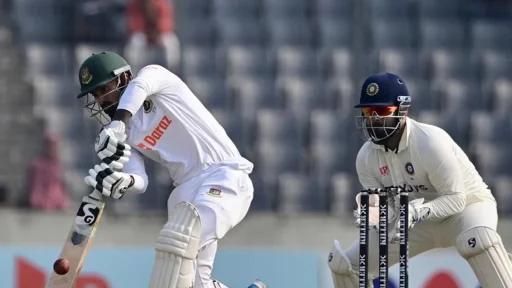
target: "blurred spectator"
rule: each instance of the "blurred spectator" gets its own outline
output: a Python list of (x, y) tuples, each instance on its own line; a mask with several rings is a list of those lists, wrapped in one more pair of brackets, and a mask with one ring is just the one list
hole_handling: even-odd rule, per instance
[(43, 145), (42, 153), (34, 159), (31, 165), (29, 178), (30, 186), (29, 185), (30, 193), (30, 207), (37, 208), (49, 211), (58, 210), (63, 210), (69, 207), (70, 203), (69, 197), (64, 188), (63, 175), (58, 157), (58, 138), (55, 134), (46, 132), (43, 137)]
[(166, 67), (175, 72), (179, 62), (180, 48), (179, 42), (174, 31), (174, 6), (166, 0), (129, 0), (127, 8), (127, 17), (128, 33), (129, 37), (125, 52), (130, 64), (137, 70), (148, 64), (158, 64)]

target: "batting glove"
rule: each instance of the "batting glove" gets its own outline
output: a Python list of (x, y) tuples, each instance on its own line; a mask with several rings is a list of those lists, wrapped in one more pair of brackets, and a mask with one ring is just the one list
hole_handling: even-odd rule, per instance
[(122, 143), (126, 140), (125, 125), (122, 121), (113, 121), (109, 126), (101, 131), (96, 140), (95, 146), (95, 150), (98, 156), (101, 160), (112, 168), (117, 170), (121, 170), (126, 162), (128, 162), (131, 152), (131, 148), (128, 144)]
[(91, 186), (100, 192), (105, 196), (110, 197), (114, 199), (119, 199), (123, 197), (128, 188), (133, 185), (133, 178), (128, 174), (121, 172), (117, 172), (113, 170), (110, 166), (105, 163), (99, 165), (95, 165), (94, 169), (89, 169), (89, 175), (84, 180), (86, 184)]

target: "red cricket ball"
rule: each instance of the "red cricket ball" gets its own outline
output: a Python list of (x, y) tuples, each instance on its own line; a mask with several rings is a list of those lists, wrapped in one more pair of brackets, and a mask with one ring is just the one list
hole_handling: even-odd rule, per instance
[(55, 260), (53, 267), (55, 273), (59, 275), (64, 275), (69, 272), (70, 268), (70, 264), (69, 260), (60, 258), (62, 259)]

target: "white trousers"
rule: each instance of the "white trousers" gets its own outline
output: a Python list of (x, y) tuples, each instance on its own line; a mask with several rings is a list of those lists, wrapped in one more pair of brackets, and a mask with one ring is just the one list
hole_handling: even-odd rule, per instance
[[(461, 213), (454, 215), (442, 220), (429, 220), (421, 222), (412, 228), (409, 232), (409, 257), (411, 258), (419, 254), (435, 248), (440, 248), (453, 247), (458, 236), (463, 232), (472, 228), (481, 226), (490, 228), (496, 231), (498, 219), (496, 203), (489, 201), (484, 201), (468, 205)], [(368, 265), (369, 272), (377, 276), (379, 252), (378, 251), (378, 232), (372, 229), (369, 234)], [(348, 248), (346, 252), (354, 270), (357, 271), (359, 267), (358, 259), (359, 257), (359, 241), (357, 241)], [(399, 244), (389, 244), (388, 262), (390, 267), (398, 262), (399, 252)]]
[[(196, 278), (194, 288), (207, 288), (214, 287), (211, 278), (211, 274), (217, 249), (217, 241), (222, 238), (225, 234), (242, 220), (246, 216), (253, 198), (254, 187), (247, 173), (230, 167), (223, 166), (206, 171), (202, 174), (191, 179), (183, 183), (174, 189), (168, 200), (168, 209), (169, 211), (177, 204), (184, 201), (190, 202), (196, 207), (199, 212), (202, 224), (202, 231), (200, 241), (200, 252), (196, 261)], [(220, 193), (214, 191), (210, 193), (210, 189), (215, 189), (220, 191)]]

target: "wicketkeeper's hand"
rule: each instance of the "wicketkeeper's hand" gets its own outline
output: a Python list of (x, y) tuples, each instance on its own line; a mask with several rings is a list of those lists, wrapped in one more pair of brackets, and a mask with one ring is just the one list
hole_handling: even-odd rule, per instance
[(125, 124), (121, 121), (113, 121), (109, 126), (101, 131), (96, 140), (95, 146), (95, 150), (99, 158), (113, 169), (120, 170), (123, 168), (124, 163), (128, 162), (131, 152), (131, 147), (123, 141), (126, 141)]
[[(415, 225), (421, 222), (427, 218), (431, 214), (430, 208), (426, 207), (423, 203), (424, 203), (424, 198), (419, 198), (413, 200), (409, 202), (408, 209), (408, 230), (412, 229)], [(399, 227), (398, 221), (395, 230), (395, 234), (391, 241), (394, 242), (399, 240)]]
[(413, 200), (409, 202), (409, 207), (408, 228), (411, 229), (417, 224), (421, 222), (427, 218), (430, 214), (431, 213), (430, 208), (426, 207), (427, 206), (422, 203), (424, 202), (424, 198), (419, 198)]
[(84, 178), (85, 183), (91, 186), (100, 192), (105, 196), (110, 197), (114, 199), (120, 199), (124, 195), (128, 188), (132, 186), (134, 181), (132, 177), (128, 174), (121, 172), (117, 172), (115, 171), (105, 163), (99, 165), (95, 165), (94, 169), (89, 169), (89, 176)]
[[(371, 194), (369, 197), (369, 214), (368, 212), (369, 219), (369, 223), (367, 223), (368, 227), (378, 231), (379, 219), (379, 195)], [(354, 210), (354, 216), (356, 219), (355, 223), (358, 228), (360, 227), (360, 222), (361, 218), (360, 213), (361, 209), (360, 204), (360, 193), (356, 196), (357, 210)], [(393, 223), (396, 214), (394, 210), (392, 209), (393, 205), (390, 205), (390, 208), (388, 210), (388, 223)], [(391, 204), (391, 200), (390, 201)]]

